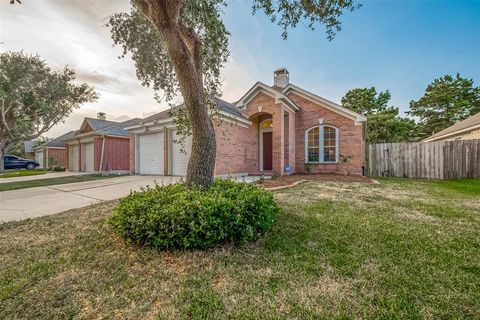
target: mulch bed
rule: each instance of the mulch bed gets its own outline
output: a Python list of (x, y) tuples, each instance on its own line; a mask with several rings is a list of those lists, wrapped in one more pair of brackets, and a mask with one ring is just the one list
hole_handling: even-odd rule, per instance
[(366, 177), (355, 175), (349, 175), (347, 176), (339, 174), (314, 174), (310, 175), (300, 174), (294, 174), (287, 176), (283, 176), (277, 179), (266, 179), (262, 181), (256, 183), (267, 189), (274, 188), (290, 186), (296, 185), (300, 181), (325, 181), (346, 182), (369, 183), (374, 183), (372, 180)]

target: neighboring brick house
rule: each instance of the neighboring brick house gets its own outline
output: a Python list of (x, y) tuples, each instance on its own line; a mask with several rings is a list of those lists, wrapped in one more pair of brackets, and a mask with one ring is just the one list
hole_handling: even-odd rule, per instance
[[(214, 119), (217, 147), (215, 175), (241, 175), (277, 172), (283, 175), (288, 167), (293, 172), (304, 173), (307, 165), (312, 173), (333, 173), (342, 171), (339, 161), (341, 155), (354, 157), (345, 165), (352, 174), (362, 174), (364, 164), (365, 130), (366, 118), (348, 109), (289, 83), (289, 72), (285, 69), (279, 69), (274, 72), (274, 85), (271, 86), (258, 82), (234, 104), (218, 99), (219, 117)], [(185, 175), (191, 147), (191, 138), (187, 137), (185, 143), (186, 154), (181, 152), (181, 147), (174, 142), (178, 140), (176, 134), (175, 125), (167, 110), (140, 121), (137, 125), (129, 127), (131, 138), (131, 172), (140, 174)]]
[(67, 145), (66, 160), (66, 167), (68, 171), (101, 172), (129, 172), (130, 166), (130, 139), (128, 133), (125, 128), (138, 122), (140, 119), (134, 119), (122, 122), (109, 121), (105, 120), (105, 114), (99, 112), (97, 119), (91, 118), (85, 118), (79, 130), (70, 138), (64, 141)]
[(75, 133), (75, 131), (70, 131), (70, 132), (49, 141), (45, 143), (34, 148), (35, 158), (40, 164), (39, 168), (49, 168), (53, 166), (62, 167), (66, 167), (66, 146), (64, 141), (72, 137)]

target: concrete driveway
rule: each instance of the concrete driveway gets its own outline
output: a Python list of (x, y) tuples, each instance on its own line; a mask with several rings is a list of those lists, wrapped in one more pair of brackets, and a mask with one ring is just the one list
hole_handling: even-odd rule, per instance
[(121, 198), (129, 194), (130, 190), (138, 190), (140, 187), (148, 185), (153, 186), (155, 181), (160, 184), (168, 184), (179, 180), (181, 178), (175, 177), (151, 176), (124, 176), (115, 178), (82, 182), (31, 188), (0, 192), (0, 223), (11, 221), (37, 217), (59, 213), (67, 210), (84, 207), (93, 204), (105, 201)]

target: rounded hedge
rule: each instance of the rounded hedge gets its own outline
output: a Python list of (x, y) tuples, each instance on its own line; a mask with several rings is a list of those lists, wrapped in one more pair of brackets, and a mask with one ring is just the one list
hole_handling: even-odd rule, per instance
[(271, 228), (278, 213), (279, 209), (274, 200), (272, 194), (251, 184), (236, 182), (229, 180), (218, 179), (207, 189), (194, 188), (190, 189), (183, 183), (179, 183), (162, 186), (157, 185), (152, 188), (147, 187), (140, 192), (134, 192), (121, 200), (114, 210), (108, 222), (119, 234), (135, 243), (160, 249), (175, 249), (208, 248), (220, 242), (232, 242), (236, 243), (254, 240)]

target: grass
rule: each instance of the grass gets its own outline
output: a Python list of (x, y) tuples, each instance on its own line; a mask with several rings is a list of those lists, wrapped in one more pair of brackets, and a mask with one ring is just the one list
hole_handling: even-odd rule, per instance
[(111, 202), (38, 219), (0, 225), (0, 319), (26, 318), (45, 319), (59, 318), (214, 319), (284, 319), (352, 318), (379, 319), (422, 319), (480, 318), (480, 195), (477, 181), (432, 182), (382, 178), (380, 185), (314, 181), (276, 192), (275, 196), (283, 210), (273, 230), (258, 242), (237, 247), (226, 245), (208, 251), (158, 252), (145, 248), (132, 248), (114, 234), (104, 222), (116, 202)]
[(8, 170), (4, 172), (4, 173), (0, 175), (0, 179), (3, 178), (21, 177), (25, 176), (40, 175), (47, 173), (49, 171), (40, 169), (32, 170), (23, 169), (21, 170)]
[(50, 178), (33, 180), (3, 183), (0, 184), (0, 192), (5, 191), (36, 187), (45, 186), (64, 184), (78, 182), (88, 181), (92, 180), (107, 179), (117, 177), (119, 175), (109, 175), (91, 174), (89, 175), (71, 176), (55, 178)]

